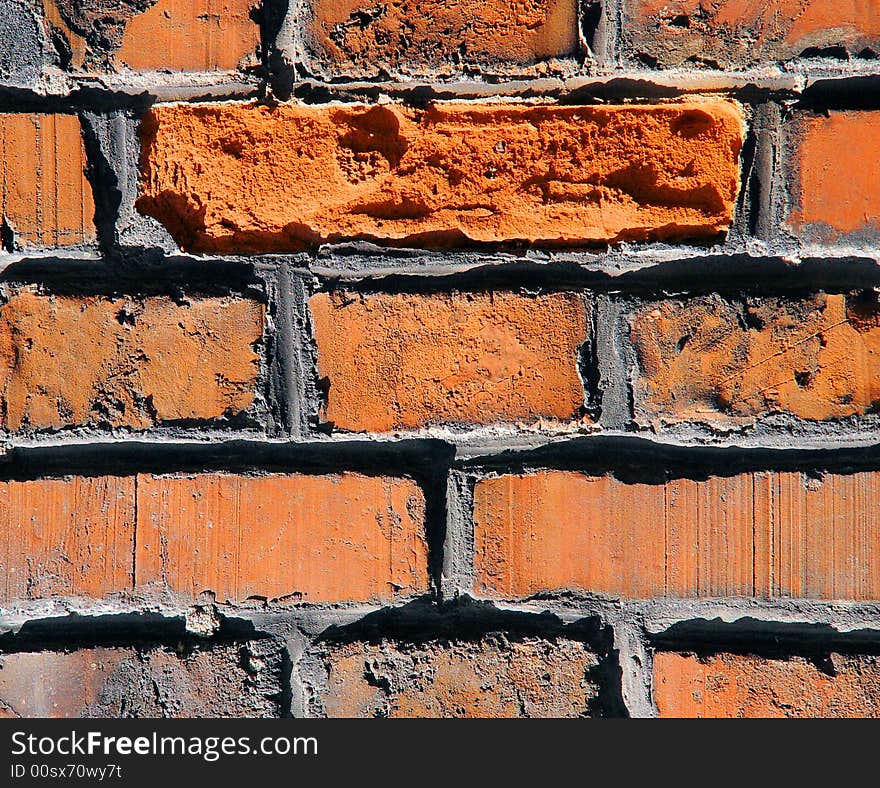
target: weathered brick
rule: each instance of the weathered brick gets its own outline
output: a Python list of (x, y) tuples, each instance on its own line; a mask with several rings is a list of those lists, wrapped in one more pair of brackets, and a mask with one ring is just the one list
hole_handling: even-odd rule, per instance
[(725, 654), (703, 657), (682, 653), (661, 652), (654, 655), (654, 694), (660, 717), (746, 718), (787, 717), (875, 717), (880, 715), (880, 660), (875, 656), (866, 656), (831, 654), (825, 665), (799, 657), (776, 659)]
[(564, 639), (544, 640), (532, 637), (514, 639), (495, 633), (477, 641), (438, 640), (416, 643), (384, 640), (374, 643), (329, 644), (321, 648), (317, 657), (326, 671), (326, 685), (311, 686), (313, 715), (333, 717), (418, 717), (596, 717), (599, 688), (595, 672), (599, 658), (583, 643)]
[(220, 600), (243, 600), (248, 597), (288, 598), (310, 602), (384, 601), (428, 591), (427, 548), (424, 526), (424, 495), (414, 483), (405, 479), (375, 478), (350, 473), (330, 476), (278, 475), (255, 477), (220, 474), (202, 474), (178, 477), (138, 476), (136, 584), (160, 583), (189, 596), (212, 590)]
[(253, 0), (96, 0), (44, 0), (47, 21), (63, 36), (71, 53), (71, 66), (78, 71), (112, 71), (118, 68), (139, 71), (172, 71), (189, 72), (230, 70), (256, 63), (260, 42), (259, 24), (251, 17), (257, 3)]
[(872, 0), (730, 0), (629, 0), (624, 14), (623, 47), (630, 57), (652, 65), (675, 67), (684, 65), (709, 66), (720, 68), (740, 68), (820, 54), (842, 55), (876, 54), (880, 49), (880, 7)]
[(163, 422), (217, 419), (242, 413), (253, 403), (259, 370), (259, 357), (252, 348), (263, 336), (263, 306), (257, 302), (236, 298), (195, 298), (182, 305), (167, 297), (123, 298), (48, 296), (21, 289), (0, 308), (0, 401), (3, 407), (3, 425), (11, 431), (92, 424), (144, 428)]
[(551, 471), (525, 475), (505, 475), (478, 481), (474, 493), (475, 588), (478, 594), (506, 598), (522, 597), (547, 590), (574, 589), (628, 598), (746, 596), (862, 600), (880, 600), (880, 517), (871, 503), (880, 490), (880, 473), (870, 472), (810, 476), (799, 472), (758, 472), (697, 480), (675, 477), (663, 483), (625, 482), (610, 476), (588, 476), (573, 472)]
[(7, 229), (4, 247), (29, 249), (87, 244), (95, 242), (94, 207), (91, 187), (85, 175), (86, 162), (79, 119), (73, 115), (0, 113), (0, 164), (3, 170), (0, 185), (0, 199), (3, 223)]
[(135, 525), (134, 479), (105, 476), (0, 482), (0, 602), (63, 595), (101, 596), (130, 587), (133, 568)]
[(685, 421), (745, 425), (771, 414), (781, 413), (816, 421), (861, 416), (875, 411), (880, 398), (880, 306), (872, 290), (858, 293), (827, 295), (821, 293), (806, 299), (784, 298), (748, 298), (735, 302), (713, 296), (648, 304), (636, 310), (629, 319), (630, 334), (636, 354), (633, 388), (637, 420), (657, 425)]
[(443, 102), (419, 111), (395, 105), (363, 106), (162, 105), (151, 108), (142, 125), (144, 174), (138, 209), (162, 222), (182, 247), (195, 252), (257, 252), (297, 250), (327, 241), (370, 239), (387, 243), (442, 247), (470, 242), (542, 242), (552, 244), (602, 244), (622, 241), (702, 239), (715, 238), (730, 226), (739, 180), (739, 154), (743, 133), (741, 112), (733, 102), (716, 101), (655, 106), (570, 106)]
[(318, 373), (329, 381), (324, 418), (342, 430), (377, 432), (439, 424), (475, 424), (577, 418), (584, 406), (584, 388), (578, 373), (578, 348), (587, 338), (587, 316), (583, 298), (573, 294), (551, 294), (532, 297), (510, 293), (437, 295), (333, 294), (319, 293), (309, 301), (318, 353)]
[(478, 66), (496, 72), (545, 60), (575, 54), (578, 45), (576, 0), (520, 0), (512, 4), (501, 0), (463, 0), (454, 4), (437, 0), (397, 0), (378, 6), (369, 0), (314, 0), (305, 38), (311, 72), (320, 71), (329, 76), (375, 77), (384, 73), (447, 74)]
[(95, 648), (65, 652), (41, 651), (0, 655), (0, 717), (124, 718), (129, 717), (280, 717), (282, 654), (278, 645), (268, 640), (213, 645), (177, 650), (162, 648)]
[(875, 154), (880, 140), (880, 112), (830, 112), (825, 116), (799, 115), (790, 125), (791, 143), (794, 149), (794, 162), (791, 189), (791, 208), (787, 221), (788, 228), (805, 241), (822, 244), (844, 243), (850, 245), (875, 246), (880, 238), (880, 165)]

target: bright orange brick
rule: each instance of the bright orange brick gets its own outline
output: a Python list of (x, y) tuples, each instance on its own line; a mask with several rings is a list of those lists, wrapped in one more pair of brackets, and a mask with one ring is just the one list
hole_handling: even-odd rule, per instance
[(418, 246), (446, 247), (472, 242), (542, 242), (556, 245), (715, 238), (729, 227), (739, 186), (739, 155), (744, 127), (740, 108), (727, 101), (654, 106), (563, 106), (461, 102), (437, 103), (422, 111), (395, 105), (363, 106), (185, 104), (153, 106), (142, 125), (144, 174), (138, 209), (162, 222), (184, 249), (199, 252), (258, 252), (301, 250), (328, 241), (363, 239)]
[(356, 431), (383, 431), (442, 423), (485, 424), (501, 421), (533, 421), (540, 418), (567, 420), (577, 417), (584, 404), (584, 389), (578, 373), (578, 348), (587, 338), (587, 318), (585, 304), (579, 295), (557, 294), (528, 297), (510, 293), (438, 295), (331, 295), (320, 293), (311, 298), (310, 305), (318, 353), (319, 374), (330, 379), (325, 418), (341, 429)]
[(251, 596), (274, 598), (289, 597), (307, 602), (386, 601), (428, 591), (427, 547), (424, 529), (424, 498), (418, 487), (409, 480), (367, 477), (351, 473), (333, 476), (277, 475), (254, 477), (218, 474), (183, 476), (138, 476), (136, 584), (163, 583), (183, 594), (196, 595), (208, 589), (221, 599), (242, 600)]
[(134, 479), (105, 476), (0, 482), (0, 602), (46, 597), (79, 595), (97, 597), (130, 587), (134, 563), (135, 510), (134, 499)]
[(11, 231), (14, 247), (29, 248), (46, 248), (95, 243), (94, 206), (91, 187), (85, 175), (86, 162), (79, 119), (73, 115), (0, 113), (0, 205), (3, 220)]
[(787, 660), (723, 654), (702, 658), (688, 654), (660, 652), (654, 655), (654, 694), (660, 717), (764, 718), (771, 717), (875, 717), (880, 715), (880, 660), (874, 656), (846, 656), (832, 653), (833, 674), (823, 671), (813, 662), (795, 656)]
[(871, 502), (880, 492), (880, 473), (830, 474), (815, 479), (796, 472), (757, 472), (703, 480), (677, 479), (655, 484), (622, 482), (611, 476), (593, 477), (571, 472), (551, 471), (525, 475), (506, 475), (477, 482), (474, 495), (476, 592), (502, 598), (522, 597), (546, 590), (577, 589), (627, 598), (744, 596), (861, 600), (880, 600), (880, 518)]
[(844, 295), (817, 295), (807, 299), (755, 298), (733, 303), (715, 296), (650, 304), (636, 310), (630, 318), (630, 334), (638, 361), (633, 389), (636, 415), (640, 421), (657, 424), (685, 421), (746, 424), (773, 413), (785, 413), (815, 421), (864, 415), (873, 411), (880, 400), (880, 307), (873, 292)]
[(196, 419), (214, 419), (243, 412), (253, 402), (259, 370), (259, 357), (252, 348), (263, 333), (263, 305), (239, 298), (192, 298), (185, 306), (163, 296), (137, 299), (43, 295), (22, 289), (0, 308), (0, 400), (3, 406), (3, 423), (8, 429), (51, 428), (90, 424), (144, 428), (160, 422)]

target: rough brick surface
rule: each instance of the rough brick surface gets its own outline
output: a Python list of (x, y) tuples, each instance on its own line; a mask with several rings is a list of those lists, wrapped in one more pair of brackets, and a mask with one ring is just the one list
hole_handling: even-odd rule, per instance
[(104, 476), (0, 482), (0, 602), (54, 596), (80, 596), (99, 597), (130, 586), (133, 569), (135, 518), (134, 479)]
[(323, 294), (313, 296), (310, 305), (317, 347), (319, 375), (326, 377), (329, 385), (324, 418), (340, 429), (355, 431), (382, 431), (439, 424), (486, 424), (494, 422), (534, 421), (541, 418), (567, 420), (576, 418), (584, 406), (585, 393), (578, 371), (578, 348), (587, 338), (587, 318), (584, 300), (572, 294), (554, 294), (531, 297), (508, 293), (443, 295), (439, 296)]
[(629, 0), (624, 18), (624, 46), (629, 56), (649, 65), (672, 67), (687, 65), (694, 67), (740, 68), (811, 55), (876, 55), (880, 45), (880, 11), (873, 0), (745, 0)]
[(277, 644), (267, 640), (215, 645), (177, 651), (165, 648), (96, 648), (65, 652), (45, 651), (0, 655), (0, 717), (124, 718), (133, 717), (278, 717), (280, 708), (282, 654)]
[(255, 63), (260, 41), (259, 25), (250, 16), (256, 4), (250, 0), (91, 0), (82, 3), (72, 0), (44, 0), (47, 21), (64, 38), (73, 70), (104, 71), (127, 68), (139, 71), (205, 71), (228, 70)]
[(453, 73), (469, 66), (481, 66), (492, 72), (573, 54), (578, 47), (576, 0), (522, 0), (512, 3), (496, 0), (466, 0), (452, 4), (441, 0), (396, 0), (380, 5), (364, 0), (315, 0), (306, 38), (311, 68), (332, 75), (344, 74), (361, 77), (371, 77), (386, 73)]
[(0, 164), (3, 168), (0, 183), (0, 206), (7, 237), (3, 245), (7, 249), (68, 246), (93, 243), (95, 239), (94, 206), (91, 187), (85, 175), (86, 164), (79, 119), (74, 115), (0, 113)]
[(190, 596), (212, 590), (220, 600), (241, 600), (253, 596), (311, 602), (384, 601), (428, 591), (427, 548), (424, 530), (424, 496), (412, 481), (347, 474), (330, 476), (278, 475), (262, 477), (206, 474), (182, 477), (138, 477), (138, 532), (135, 575), (137, 584), (161, 583)]
[(385, 640), (375, 643), (358, 642), (322, 647), (318, 656), (327, 672), (326, 686), (317, 688), (312, 713), (334, 717), (586, 717), (595, 715), (599, 689), (595, 673), (599, 658), (583, 643), (569, 640), (511, 639), (499, 634), (476, 641), (430, 641), (416, 644)]
[(652, 304), (637, 309), (630, 319), (630, 335), (636, 354), (633, 389), (638, 420), (652, 423), (698, 421), (722, 424), (746, 424), (776, 412), (815, 421), (865, 415), (875, 411), (880, 395), (880, 306), (873, 291), (845, 295), (819, 294), (809, 298), (746, 298), (738, 302), (711, 296)]
[(880, 662), (877, 657), (833, 654), (823, 663), (795, 657), (786, 660), (724, 654), (701, 658), (694, 655), (662, 652), (654, 655), (654, 693), (660, 717), (767, 718), (772, 717), (876, 717), (880, 711)]
[(142, 124), (144, 171), (139, 210), (160, 220), (184, 249), (200, 252), (258, 252), (294, 250), (331, 240), (364, 239), (421, 246), (450, 246), (465, 242), (540, 241), (555, 244), (611, 243), (625, 240), (714, 238), (729, 227), (738, 188), (742, 119), (734, 103), (714, 102), (661, 106), (599, 107), (440, 103), (420, 112), (391, 105), (369, 107), (349, 106), (168, 105), (153, 107)]
[(837, 243), (874, 246), (880, 238), (880, 223), (877, 218), (880, 213), (880, 164), (874, 154), (880, 141), (880, 112), (832, 112), (827, 117), (802, 115), (791, 124), (792, 143), (795, 147), (791, 203), (792, 207), (787, 222), (789, 228), (806, 241), (827, 244)]
[(163, 422), (216, 419), (242, 413), (254, 402), (260, 359), (254, 349), (263, 332), (263, 306), (256, 302), (235, 298), (195, 298), (183, 305), (163, 296), (138, 299), (41, 295), (30, 291), (18, 291), (0, 309), (0, 392), (3, 409), (3, 424), (9, 431), (86, 425), (143, 428)]
[(554, 471), (523, 475), (506, 475), (477, 482), (474, 494), (475, 588), (478, 594), (509, 598), (527, 596), (544, 590), (575, 589), (629, 598), (749, 596), (863, 600), (880, 600), (880, 555), (876, 548), (880, 534), (880, 521), (871, 505), (880, 483), (877, 473), (856, 473), (810, 477), (802, 473), (764, 472), (698, 480), (673, 479), (665, 483), (627, 483), (608, 476), (594, 477), (571, 472)]

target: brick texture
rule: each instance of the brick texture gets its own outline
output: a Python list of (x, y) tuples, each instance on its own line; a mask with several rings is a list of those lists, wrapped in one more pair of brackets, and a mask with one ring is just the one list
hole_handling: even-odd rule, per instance
[(260, 42), (259, 26), (251, 15), (257, 5), (250, 0), (128, 0), (122, 3), (111, 0), (94, 0), (80, 4), (73, 0), (44, 0), (46, 20), (63, 38), (70, 53), (72, 70), (100, 72), (117, 70), (189, 72), (228, 70), (255, 64)]
[(715, 238), (730, 226), (738, 188), (742, 122), (740, 111), (733, 103), (715, 102), (661, 106), (581, 107), (440, 103), (420, 112), (390, 105), (372, 107), (223, 105), (174, 105), (153, 107), (142, 126), (144, 171), (139, 210), (162, 221), (183, 249), (199, 252), (258, 252), (298, 250), (325, 241), (357, 239), (440, 247), (472, 242), (537, 241), (555, 244), (613, 243), (618, 241), (702, 239)]
[(209, 589), (221, 599), (241, 600), (250, 596), (290, 598), (294, 601), (331, 602), (348, 600), (387, 601), (428, 590), (426, 541), (424, 531), (424, 497), (412, 481), (346, 474), (333, 476), (275, 475), (255, 478), (230, 475), (202, 475), (191, 477), (140, 477), (138, 484), (138, 535), (135, 576), (138, 584), (165, 583), (178, 592), (194, 595)]
[(166, 297), (116, 299), (97, 297), (49, 296), (26, 290), (16, 292), (0, 309), (0, 400), (3, 406), (3, 426), (12, 431), (89, 425), (144, 428), (163, 422), (216, 419), (241, 414), (253, 404), (257, 386), (260, 359), (254, 348), (263, 333), (263, 307), (257, 302), (234, 298), (198, 298), (181, 305)]
[(664, 483), (628, 483), (609, 476), (589, 476), (571, 472), (556, 471), (522, 475), (505, 475), (478, 481), (474, 494), (475, 589), (479, 594), (503, 598), (522, 597), (547, 590), (574, 589), (625, 598), (753, 596), (763, 598), (793, 597), (832, 600), (877, 600), (880, 596), (880, 555), (877, 551), (880, 523), (871, 505), (880, 479), (877, 473), (829, 474), (821, 477), (789, 472), (761, 472), (698, 480), (672, 479)]
[(8, 237), (3, 246), (18, 249), (50, 248), (94, 243), (96, 237), (94, 225), (94, 205), (91, 186), (85, 175), (86, 162), (79, 119), (74, 115), (0, 113), (0, 149), (2, 218)]
[(774, 413), (818, 421), (873, 414), (880, 399), (880, 355), (880, 307), (873, 291), (837, 295), (818, 294), (809, 298), (746, 298), (736, 302), (713, 296), (648, 304), (638, 309), (629, 317), (629, 331), (636, 356), (633, 390), (637, 417), (644, 423), (707, 422), (721, 425), (746, 424)]
[(327, 672), (326, 686), (316, 688), (314, 713), (331, 717), (361, 718), (366, 717), (467, 717), (490, 718), (532, 717), (587, 717), (595, 715), (599, 689), (595, 674), (599, 659), (585, 644), (571, 640), (511, 639), (501, 635), (491, 635), (479, 641), (432, 641), (416, 644), (386, 640), (375, 643), (353, 643), (320, 648), (319, 658)]
[(880, 112), (832, 112), (826, 118), (803, 114), (791, 123), (790, 132), (794, 142), (794, 172), (791, 197), (792, 207), (787, 222), (789, 229), (809, 242), (830, 244), (838, 242), (855, 245), (875, 245), (880, 235), (880, 223), (876, 220), (880, 209), (880, 187), (877, 180), (880, 175), (880, 167), (872, 153), (880, 141)]
[(587, 338), (587, 317), (584, 303), (577, 295), (557, 294), (530, 297), (507, 293), (431, 296), (382, 294), (361, 296), (339, 293), (314, 295), (310, 305), (318, 353), (318, 371), (330, 383), (323, 417), (340, 429), (355, 431), (383, 431), (440, 424), (481, 424), (549, 419), (572, 420), (583, 410), (585, 394), (578, 372), (578, 348)]
[(876, 717), (880, 711), (880, 663), (876, 657), (831, 654), (824, 665), (797, 656), (786, 660), (724, 654), (701, 658), (691, 654), (659, 653), (654, 655), (654, 692), (660, 717), (762, 718), (780, 717)]
[(880, 10), (873, 0), (772, 0), (758, 3), (753, 0), (629, 0), (624, 19), (624, 44), (629, 56), (649, 65), (734, 68), (741, 68), (806, 56), (824, 55), (875, 55), (880, 47)]
[(93, 648), (68, 652), (42, 651), (0, 655), (0, 717), (112, 718), (211, 717), (278, 717), (281, 687), (282, 653), (270, 640), (217, 645), (179, 651), (160, 647), (138, 648)]
[(408, 480), (347, 474), (324, 476), (281, 474), (257, 477), (228, 474), (174, 476), (141, 474), (135, 477), (82, 477), (0, 482), (0, 592), (4, 603), (54, 596), (104, 596), (138, 587), (144, 591), (169, 589), (190, 598), (209, 590), (220, 600), (242, 601), (251, 596), (300, 602), (387, 601), (429, 591), (428, 562), (424, 523), (425, 498), (417, 486)]
[(329, 74), (368, 77), (388, 72), (445, 74), (458, 71), (468, 66), (481, 66), (493, 71), (574, 54), (578, 46), (576, 0), (522, 0), (513, 4), (496, 0), (466, 0), (452, 4), (436, 0), (398, 0), (379, 6), (365, 0), (315, 0), (306, 38), (312, 68), (317, 67)]

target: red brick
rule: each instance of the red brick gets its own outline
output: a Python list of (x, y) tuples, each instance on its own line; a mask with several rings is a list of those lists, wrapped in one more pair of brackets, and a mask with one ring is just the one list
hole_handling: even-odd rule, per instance
[(322, 476), (275, 474), (260, 476), (207, 473), (178, 476), (83, 477), (0, 482), (0, 604), (56, 596), (87, 596), (96, 598), (136, 589), (142, 593), (170, 590), (190, 599), (208, 590), (224, 601), (242, 601), (250, 597), (311, 602), (372, 601), (388, 602), (429, 591), (424, 495), (415, 483), (401, 478), (369, 477), (352, 473)]
[(328, 476), (276, 475), (257, 477), (215, 474), (174, 477), (138, 476), (136, 584), (160, 583), (188, 596), (211, 590), (221, 600), (241, 600), (253, 596), (311, 602), (366, 601), (390, 601), (429, 590), (423, 495), (413, 481), (348, 474)]
[(440, 247), (472, 242), (537, 242), (559, 245), (716, 238), (730, 226), (739, 183), (739, 160), (744, 123), (738, 106), (728, 101), (650, 106), (570, 106), (482, 103), (438, 103), (420, 111), (399, 106), (200, 105), (186, 104), (153, 106), (142, 125), (144, 171), (139, 210), (162, 221), (183, 249), (208, 253), (294, 251), (329, 241), (367, 239), (385, 243)]
[(43, 651), (0, 655), (0, 717), (111, 718), (136, 717), (280, 717), (278, 700), (281, 694), (282, 653), (278, 646), (266, 640), (201, 647), (188, 651), (163, 648), (97, 648), (63, 652)]
[(322, 69), (326, 74), (371, 77), (391, 72), (440, 74), (453, 73), (476, 65), (491, 71), (501, 71), (575, 53), (578, 45), (576, 0), (523, 0), (513, 4), (499, 0), (462, 0), (453, 4), (439, 0), (398, 0), (379, 6), (367, 0), (314, 0), (305, 39), (309, 52), (310, 70)]
[(0, 183), (0, 206), (3, 220), (11, 231), (13, 246), (24, 249), (46, 248), (95, 243), (94, 206), (91, 187), (85, 175), (86, 162), (79, 119), (73, 115), (0, 113), (0, 164), (3, 168)]
[(880, 51), (880, 6), (873, 0), (730, 0), (631, 0), (624, 17), (624, 47), (631, 57), (666, 67), (696, 64), (724, 68), (742, 68), (775, 61), (785, 61), (813, 52), (840, 48), (850, 55), (857, 55), (866, 49)]
[(0, 601), (31, 599), (56, 595), (101, 597), (109, 593), (130, 587), (134, 563), (134, 542), (135, 520), (134, 479), (105, 476), (0, 482)]
[(327, 672), (326, 685), (313, 687), (307, 680), (312, 700), (312, 713), (319, 716), (356, 718), (371, 717), (427, 718), (446, 717), (508, 718), (513, 717), (593, 717), (599, 691), (595, 670), (599, 660), (586, 644), (565, 639), (545, 640), (531, 637), (515, 639), (493, 634), (479, 641), (443, 640), (414, 644), (390, 640), (332, 645), (320, 648), (317, 656)]
[(625, 598), (676, 597), (794, 597), (830, 600), (880, 600), (880, 518), (871, 502), (880, 491), (880, 473), (866, 472), (811, 477), (797, 472), (756, 472), (701, 480), (671, 479), (665, 483), (629, 483), (607, 476), (588, 476), (572, 472), (551, 471), (525, 475), (506, 475), (477, 482), (474, 495), (476, 593), (493, 597), (518, 598), (548, 590), (574, 589)]
[(253, 347), (263, 336), (263, 307), (259, 303), (236, 298), (195, 298), (183, 305), (163, 296), (138, 299), (41, 295), (28, 289), (16, 292), (0, 309), (0, 401), (3, 407), (3, 425), (10, 430), (57, 428), (89, 424), (143, 428), (163, 422), (217, 419), (242, 413), (254, 402), (260, 360)]
[(636, 310), (629, 318), (630, 334), (637, 357), (633, 388), (637, 420), (657, 426), (678, 422), (706, 422), (721, 426), (746, 425), (771, 414), (781, 413), (815, 421), (861, 416), (873, 412), (880, 401), (880, 310), (875, 293), (866, 292), (835, 295), (818, 294), (807, 299), (751, 298), (736, 303), (713, 296), (648, 304)]
[(788, 227), (805, 240), (820, 243), (843, 243), (875, 245), (880, 237), (880, 223), (877, 218), (880, 213), (880, 166), (875, 153), (880, 142), (880, 112), (832, 112), (825, 116), (800, 115), (791, 125), (792, 143), (795, 149), (792, 190), (792, 209), (787, 221)]
[(850, 656), (832, 654), (829, 661), (831, 670), (821, 668), (814, 662), (798, 657), (783, 660), (725, 654), (701, 658), (694, 655), (662, 652), (654, 655), (654, 694), (660, 717), (764, 718), (771, 717), (876, 717), (880, 712), (880, 662), (875, 656)]
[(71, 51), (73, 70), (101, 72), (118, 68), (139, 71), (169, 71), (190, 72), (231, 70), (256, 63), (260, 44), (259, 24), (250, 17), (257, 4), (255, 0), (144, 0), (120, 3), (109, 0), (94, 0), (85, 4), (70, 0), (44, 0), (47, 21), (66, 39)]
[(339, 429), (376, 432), (441, 424), (483, 424), (547, 419), (568, 420), (576, 418), (584, 406), (584, 389), (578, 373), (578, 348), (587, 338), (587, 315), (582, 297), (568, 293), (529, 297), (510, 293), (437, 295), (365, 295), (320, 293), (311, 298), (310, 305), (318, 355), (319, 374), (330, 380), (324, 417)]

